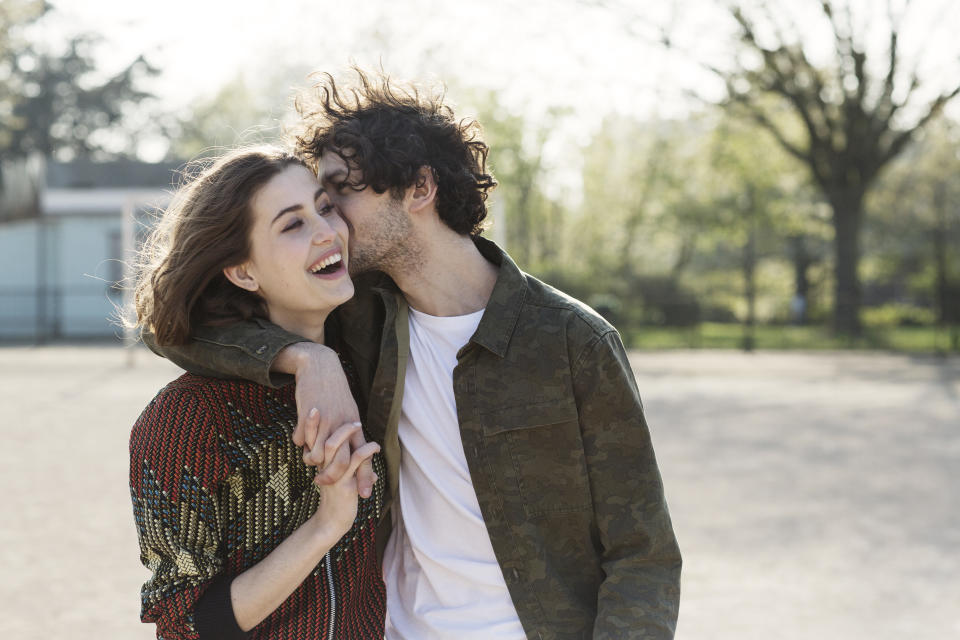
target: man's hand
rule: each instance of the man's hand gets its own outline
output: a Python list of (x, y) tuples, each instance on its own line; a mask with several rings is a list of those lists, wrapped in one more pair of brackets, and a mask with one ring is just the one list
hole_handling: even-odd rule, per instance
[[(275, 371), (293, 374), (296, 379), (296, 400), (298, 415), (298, 423), (293, 435), (294, 443), (305, 449), (305, 455), (315, 449), (317, 443), (325, 443), (334, 429), (346, 423), (359, 422), (359, 412), (340, 362), (338, 354), (328, 347), (313, 342), (301, 342), (289, 346), (280, 351), (272, 366)], [(364, 498), (371, 496), (373, 484), (376, 480), (371, 460), (367, 457), (357, 471), (358, 492)], [(311, 462), (319, 468), (314, 481), (320, 484), (332, 484), (343, 474), (332, 474), (327, 465), (332, 461), (318, 460), (312, 455)], [(356, 451), (362, 448), (366, 443), (362, 430), (357, 428), (350, 437), (351, 450)]]

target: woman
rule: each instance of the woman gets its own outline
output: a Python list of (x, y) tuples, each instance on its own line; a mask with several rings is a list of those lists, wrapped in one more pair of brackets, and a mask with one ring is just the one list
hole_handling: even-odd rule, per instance
[[(142, 589), (142, 621), (155, 623), (160, 638), (383, 638), (384, 588), (375, 557), (374, 530), (382, 506), (383, 486), (379, 479), (370, 498), (358, 500), (356, 469), (371, 457), (379, 477), (384, 477), (378, 444), (368, 443), (351, 452), (349, 440), (361, 425), (344, 425), (310, 451), (303, 452), (290, 440), (296, 417), (293, 384), (276, 390), (254, 383), (185, 374), (165, 387), (147, 407), (132, 429), (130, 483), (142, 561), (154, 573)], [(331, 310), (354, 295), (348, 274), (347, 227), (314, 176), (299, 159), (278, 149), (238, 150), (221, 158), (182, 188), (146, 246), (135, 297), (138, 325), (153, 333), (158, 344), (184, 344), (199, 326), (260, 317), (317, 342), (324, 341), (324, 321)], [(342, 472), (335, 484), (321, 486), (304, 460), (322, 460), (328, 473)]]

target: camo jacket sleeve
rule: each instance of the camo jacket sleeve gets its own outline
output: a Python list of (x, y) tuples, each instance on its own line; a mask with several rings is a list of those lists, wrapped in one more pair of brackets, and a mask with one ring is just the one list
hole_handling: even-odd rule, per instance
[(294, 343), (303, 342), (307, 339), (287, 331), (268, 321), (255, 318), (250, 320), (220, 327), (201, 327), (195, 333), (191, 341), (182, 345), (157, 345), (153, 335), (146, 331), (141, 334), (142, 341), (154, 352), (193, 374), (223, 378), (239, 378), (276, 388), (288, 383), (292, 380), (291, 376), (270, 371), (272, 363), (282, 349)]
[(665, 500), (663, 487), (636, 383), (619, 335), (612, 330), (597, 337), (585, 347), (573, 370), (574, 391), (578, 407), (590, 486), (602, 550), (600, 560), (605, 577), (599, 588), (593, 638), (665, 639), (674, 637), (679, 604), (681, 558)]

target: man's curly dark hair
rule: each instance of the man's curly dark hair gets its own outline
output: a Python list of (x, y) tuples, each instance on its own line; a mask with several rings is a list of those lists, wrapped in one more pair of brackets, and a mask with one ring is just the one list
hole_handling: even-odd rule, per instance
[(388, 191), (398, 199), (409, 186), (419, 183), (421, 167), (429, 167), (437, 183), (437, 210), (444, 223), (459, 234), (476, 235), (483, 231), (487, 193), (498, 184), (486, 165), (488, 148), (481, 138), (482, 130), (476, 120), (456, 120), (451, 108), (443, 102), (446, 95), (425, 92), (413, 85), (396, 87), (384, 73), (371, 74), (355, 67), (356, 84), (339, 88), (330, 73), (319, 74), (320, 81), (310, 91), (299, 96), (295, 104), (301, 119), (301, 131), (295, 138), (297, 152), (316, 170), (323, 152), (334, 152), (344, 160), (351, 172), (359, 170), (362, 180), (346, 180), (353, 189), (361, 190), (369, 186), (378, 194)]

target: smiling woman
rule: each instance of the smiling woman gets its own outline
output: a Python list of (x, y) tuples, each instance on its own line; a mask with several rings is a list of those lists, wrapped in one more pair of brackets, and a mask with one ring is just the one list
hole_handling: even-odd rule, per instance
[(330, 310), (352, 297), (354, 290), (347, 272), (347, 226), (311, 171), (299, 164), (287, 166), (254, 195), (250, 207), (251, 222), (249, 258), (242, 263), (227, 267), (223, 272), (228, 280), (239, 288), (260, 295), (265, 301), (268, 315), (272, 322), (316, 342), (322, 342), (324, 321)]
[[(297, 416), (292, 385), (274, 389), (257, 384), (185, 374), (162, 389), (134, 424), (130, 441), (130, 485), (142, 561), (152, 574), (141, 590), (141, 620), (156, 623), (158, 638), (360, 638), (383, 637), (385, 590), (375, 556), (374, 530), (382, 509), (383, 485), (378, 479), (369, 498), (359, 498), (356, 470), (371, 459), (378, 476), (384, 476), (378, 445), (359, 438), (360, 423), (347, 423), (305, 452), (291, 439)], [(237, 150), (216, 161), (182, 188), (147, 244), (135, 297), (139, 325), (161, 344), (183, 344), (203, 325), (260, 317), (315, 341), (324, 340), (323, 323), (330, 311), (354, 295), (348, 265), (348, 228), (311, 171), (297, 158), (277, 148)], [(305, 461), (324, 460), (324, 485)]]

